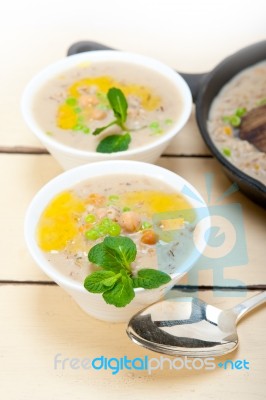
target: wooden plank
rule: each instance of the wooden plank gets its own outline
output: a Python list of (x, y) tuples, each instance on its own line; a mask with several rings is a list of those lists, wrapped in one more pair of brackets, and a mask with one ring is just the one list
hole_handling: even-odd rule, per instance
[(210, 153), (203, 140), (196, 122), (195, 115), (195, 111), (194, 106), (191, 115), (187, 123), (181, 131), (179, 132), (165, 151), (164, 154), (187, 155), (209, 155)]
[[(85, 314), (61, 288), (57, 287), (2, 285), (0, 289), (0, 317), (2, 322), (1, 329), (0, 354), (2, 367), (0, 371), (1, 389), (1, 397), (10, 400), (27, 400), (32, 397), (39, 400), (56, 399), (77, 399), (92, 398), (121, 400), (129, 396), (133, 400), (145, 399), (151, 396), (156, 400), (160, 400), (167, 393), (167, 399), (196, 400), (216, 399), (221, 400), (226, 398), (247, 400), (254, 399), (261, 400), (265, 398), (265, 370), (262, 350), (266, 345), (264, 332), (262, 328), (266, 322), (266, 315), (261, 306), (240, 322), (238, 329), (240, 344), (236, 352), (214, 359), (215, 366), (213, 370), (198, 369), (191, 370), (184, 368), (178, 370), (170, 369), (170, 362), (175, 358), (164, 356), (171, 361), (164, 361), (163, 368), (152, 371), (150, 375), (146, 370), (121, 370), (114, 376), (111, 370), (71, 369), (67, 361), (64, 369), (58, 364), (55, 370), (55, 357), (58, 353), (58, 359), (73, 358), (83, 359), (87, 357), (91, 360), (97, 357), (118, 358), (126, 356), (130, 360), (147, 356), (152, 365), (157, 364), (161, 355), (142, 348), (132, 343), (125, 333), (126, 323), (114, 324), (99, 321)], [(200, 298), (223, 309), (229, 308), (245, 299), (246, 295), (238, 292), (224, 296), (207, 291), (200, 294)], [(220, 368), (216, 365), (227, 360), (247, 360), (249, 369), (234, 370)], [(181, 366), (180, 361), (175, 364)], [(201, 365), (199, 361), (195, 365)]]
[(47, 182), (62, 171), (58, 164), (53, 160), (51, 156), (8, 155), (0, 154), (0, 167), (2, 172), (0, 178), (2, 191), (0, 212), (1, 230), (1, 236), (0, 247), (1, 257), (0, 274), (3, 279), (10, 277), (20, 280), (25, 278), (39, 280), (39, 279), (46, 280), (47, 278), (34, 264), (26, 248), (23, 232), (24, 217), (28, 206), (35, 193)]
[[(0, 254), (1, 252), (0, 275), (0, 280), (16, 280), (23, 281), (31, 280), (44, 281), (48, 279), (39, 269), (32, 260), (26, 248), (23, 236), (23, 224), (25, 212), (30, 201), (36, 192), (47, 182), (62, 171), (53, 158), (47, 155), (2, 155), (0, 157), (0, 169), (6, 173), (1, 173), (0, 180), (1, 187), (4, 188), (4, 193), (1, 197), (0, 219), (1, 229)], [(236, 279), (247, 285), (258, 284), (265, 284), (265, 270), (263, 262), (264, 256), (265, 228), (265, 211), (251, 202), (239, 192), (224, 200), (224, 203), (238, 202), (242, 204), (249, 260), (247, 264), (224, 269), (224, 280)], [(206, 199), (205, 174), (209, 172), (215, 173), (215, 183), (212, 195), (212, 202), (229, 187), (230, 183), (220, 169), (219, 165), (214, 159), (182, 158), (161, 158), (159, 164), (183, 176), (194, 185)], [(213, 281), (213, 270), (202, 270), (197, 274), (189, 276), (189, 284), (194, 285), (218, 285), (223, 283)], [(182, 285), (188, 283), (187, 278), (181, 281)]]
[(24, 146), (0, 146), (0, 153), (7, 154), (49, 154), (48, 149), (47, 151), (44, 147)]

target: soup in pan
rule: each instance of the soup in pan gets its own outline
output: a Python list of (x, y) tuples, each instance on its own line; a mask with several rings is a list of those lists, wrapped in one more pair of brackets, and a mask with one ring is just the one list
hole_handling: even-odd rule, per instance
[(215, 144), (222, 154), (233, 164), (242, 171), (266, 185), (266, 78), (266, 61), (264, 61), (244, 70), (233, 78), (227, 85), (225, 85), (213, 102), (209, 113), (208, 128), (211, 136)]
[[(168, 79), (158, 73), (136, 65), (118, 62), (98, 62), (82, 64), (49, 81), (39, 92), (34, 105), (34, 111), (40, 127), (55, 140), (73, 148), (91, 151), (99, 151), (99, 144), (105, 137), (116, 134), (129, 133), (130, 137), (129, 149), (134, 149), (155, 141), (170, 129), (173, 123), (177, 121), (183, 110), (183, 103), (181, 97)], [(107, 95), (111, 88), (119, 89), (125, 97), (128, 105), (127, 116), (124, 129), (114, 124), (98, 135), (94, 135), (95, 130), (109, 124), (114, 120), (114, 113)]]
[(86, 276), (94, 270), (94, 265), (88, 261), (88, 252), (96, 244), (102, 242), (106, 236), (126, 236), (133, 240), (137, 248), (137, 255), (131, 269), (136, 273), (140, 268), (157, 268), (156, 245), (159, 239), (153, 221), (153, 215), (173, 211), (181, 212), (178, 217), (169, 221), (162, 219), (158, 223), (162, 232), (174, 229), (191, 229), (191, 225), (195, 219), (195, 211), (186, 199), (172, 188), (161, 181), (150, 177), (115, 174), (109, 177), (94, 178), (83, 182), (57, 195), (47, 206), (42, 214), (38, 223), (37, 234), (38, 243), (47, 258), (59, 271), (77, 281), (82, 282)]

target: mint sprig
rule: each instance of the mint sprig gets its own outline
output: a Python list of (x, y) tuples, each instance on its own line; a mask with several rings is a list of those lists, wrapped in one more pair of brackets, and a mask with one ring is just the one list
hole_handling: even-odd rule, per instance
[(124, 131), (127, 130), (125, 123), (127, 118), (127, 114), (128, 104), (126, 99), (123, 93), (120, 89), (114, 87), (109, 89), (107, 94), (107, 98), (112, 109), (115, 117), (117, 118), (111, 122), (107, 125), (103, 127), (97, 128), (93, 133), (93, 135), (97, 135), (109, 127), (116, 124), (117, 125)]
[[(123, 131), (127, 131), (125, 124), (127, 118), (127, 114), (128, 104), (125, 96), (121, 90), (117, 88), (113, 87), (108, 90), (107, 96), (110, 106), (114, 113), (115, 119), (108, 124), (102, 127), (100, 127), (94, 130), (93, 135), (98, 135), (105, 130), (111, 126), (116, 125), (120, 127)], [(108, 136), (101, 140), (96, 149), (97, 152), (102, 153), (110, 153), (123, 151), (127, 150), (131, 141), (131, 137), (128, 131), (122, 135), (116, 134)]]
[(111, 304), (117, 307), (123, 307), (130, 303), (135, 296), (134, 288), (141, 287), (147, 289), (157, 288), (162, 285), (167, 283), (172, 279), (169, 275), (161, 271), (150, 269), (140, 269), (135, 277), (133, 274), (131, 264), (135, 260), (137, 253), (136, 245), (130, 238), (121, 236), (115, 237), (107, 237), (100, 243), (92, 247), (88, 254), (88, 260), (103, 269), (92, 273), (85, 278), (84, 285), (85, 289), (92, 293), (101, 293), (106, 303)]

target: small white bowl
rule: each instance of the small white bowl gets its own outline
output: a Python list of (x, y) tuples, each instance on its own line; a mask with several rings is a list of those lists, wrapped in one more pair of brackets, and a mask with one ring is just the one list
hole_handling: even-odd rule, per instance
[[(128, 321), (133, 314), (150, 304), (157, 301), (190, 269), (203, 251), (206, 245), (204, 236), (210, 225), (210, 221), (207, 206), (197, 190), (183, 178), (168, 170), (155, 165), (132, 161), (115, 160), (113, 161), (106, 161), (89, 164), (72, 169), (61, 174), (46, 184), (34, 197), (27, 211), (25, 222), (24, 230), (27, 246), (34, 260), (46, 274), (68, 292), (85, 312), (101, 320), (116, 322)], [(131, 303), (123, 308), (117, 308), (114, 306), (106, 304), (100, 294), (93, 294), (85, 290), (82, 284), (61, 273), (48, 261), (39, 247), (36, 240), (36, 230), (39, 219), (43, 211), (50, 201), (59, 193), (81, 182), (92, 178), (105, 176), (108, 183), (108, 176), (115, 174), (122, 174), (132, 174), (143, 177), (147, 176), (162, 181), (170, 186), (174, 192), (181, 192), (184, 187), (186, 187), (186, 193), (190, 193), (190, 196), (184, 195), (196, 211), (196, 215), (199, 216), (200, 210), (205, 209), (205, 218), (202, 220), (197, 233), (197, 251), (193, 253), (181, 268), (171, 275), (172, 279), (169, 283), (156, 289), (149, 290), (140, 288), (135, 289), (135, 297)]]
[[(191, 113), (192, 105), (192, 98), (190, 90), (188, 86), (182, 77), (172, 69), (160, 62), (151, 58), (132, 53), (107, 50), (94, 51), (82, 53), (65, 58), (49, 66), (43, 70), (30, 81), (25, 90), (22, 99), (22, 113), (26, 124), (64, 169), (68, 169), (91, 162), (118, 159), (137, 160), (152, 163), (156, 161), (163, 152), (175, 135), (180, 131), (187, 121)], [(68, 70), (85, 62), (105, 62), (103, 61), (126, 62), (135, 65), (142, 66), (156, 72), (164, 78), (166, 78), (171, 82), (172, 86), (180, 95), (183, 101), (183, 111), (177, 120), (172, 125), (168, 132), (163, 135), (153, 142), (135, 149), (108, 154), (98, 153), (94, 150), (88, 151), (76, 149), (58, 142), (47, 135), (39, 124), (35, 117), (33, 109), (34, 102), (39, 91), (48, 81)]]

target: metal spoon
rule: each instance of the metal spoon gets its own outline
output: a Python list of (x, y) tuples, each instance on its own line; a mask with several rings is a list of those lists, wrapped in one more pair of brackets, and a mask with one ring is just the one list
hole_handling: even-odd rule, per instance
[(163, 354), (196, 357), (220, 356), (234, 350), (238, 345), (238, 337), (236, 327), (239, 320), (250, 311), (266, 301), (266, 292), (261, 292), (256, 295), (228, 310), (222, 310), (206, 303), (198, 298), (170, 298), (151, 305), (133, 316), (129, 322), (127, 329), (127, 333), (131, 340), (135, 343), (149, 349)]

